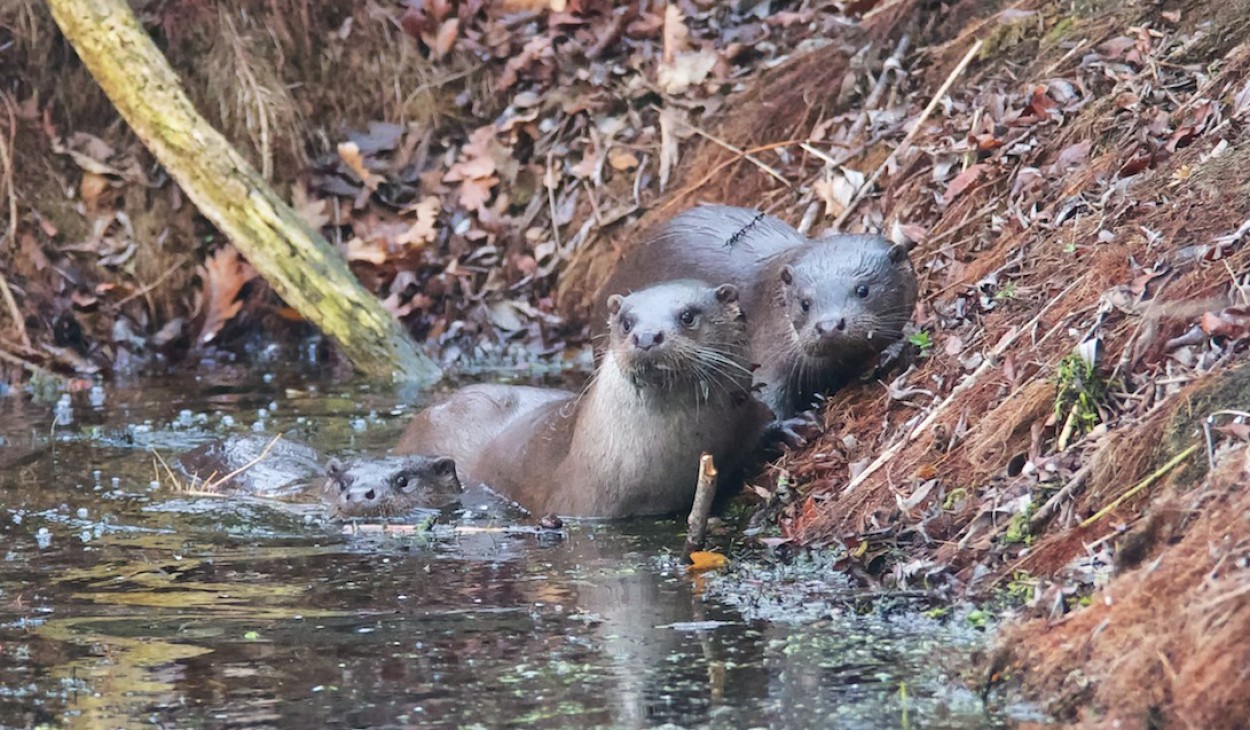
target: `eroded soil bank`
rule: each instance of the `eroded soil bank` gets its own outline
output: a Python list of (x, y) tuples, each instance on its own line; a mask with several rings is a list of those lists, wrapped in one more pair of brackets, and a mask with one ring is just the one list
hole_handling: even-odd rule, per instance
[[(582, 343), (584, 314), (615, 254), (644, 225), (701, 200), (761, 207), (807, 230), (878, 231), (911, 243), (922, 283), (910, 369), (842, 390), (823, 405), (824, 437), (778, 462), (754, 484), (776, 502), (770, 544), (833, 545), (845, 569), (866, 585), (1014, 598), (1024, 606), (1006, 652), (986, 666), (986, 683), (1020, 683), (1073, 723), (1238, 728), (1250, 714), (1250, 569), (1247, 565), (1245, 379), (1250, 137), (1250, 9), (1245, 2), (1093, 3), (699, 3), (613, 8), (607, 3), (313, 4), (287, 0), (265, 4), (143, 3), (146, 19), (204, 108), (344, 251), (364, 281), (445, 359), (551, 356)], [(3, 261), (25, 331), (3, 318), (6, 371), (87, 373), (266, 347), (299, 329), (227, 247), (222, 248), (122, 128), (32, 1), (0, 10), (9, 146), (4, 191), (13, 209)], [(944, 81), (950, 91), (923, 114)]]

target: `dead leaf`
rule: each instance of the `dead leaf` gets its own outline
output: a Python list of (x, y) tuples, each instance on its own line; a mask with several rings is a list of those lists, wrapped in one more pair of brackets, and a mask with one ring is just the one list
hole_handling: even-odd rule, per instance
[(80, 184), (80, 195), (85, 204), (90, 208), (95, 208), (98, 204), (99, 197), (109, 186), (108, 180), (105, 176), (89, 171), (84, 171)]
[(723, 568), (728, 565), (728, 560), (723, 554), (706, 551), (696, 551), (691, 553), (689, 557), (690, 562), (689, 570), (698, 572)]
[(399, 244), (406, 246), (418, 246), (432, 242), (436, 239), (438, 232), (436, 225), (441, 208), (441, 199), (436, 196), (427, 196), (412, 208), (416, 215), (416, 219), (407, 231), (396, 239)]
[(956, 198), (966, 190), (977, 182), (986, 170), (986, 165), (978, 163), (973, 165), (962, 172), (953, 179), (948, 186), (942, 199), (947, 206)]
[(323, 199), (315, 199), (310, 196), (303, 185), (295, 185), (292, 190), (292, 206), (299, 217), (310, 227), (315, 230), (319, 230), (330, 222), (331, 218), (327, 209), (330, 201)]
[(691, 87), (704, 82), (717, 63), (718, 55), (714, 49), (708, 48), (697, 51), (679, 54), (670, 62), (662, 62), (657, 70), (657, 84), (662, 91), (671, 95), (681, 94)]
[(339, 143), (337, 149), (339, 157), (344, 163), (362, 182), (370, 191), (376, 191), (381, 181), (380, 177), (375, 175), (367, 169), (357, 144), (353, 141)]
[(1204, 332), (1211, 336), (1220, 336), (1239, 339), (1250, 335), (1250, 307), (1240, 306), (1242, 307), (1229, 307), (1219, 312), (1206, 312), (1201, 317), (1199, 323)]
[(482, 209), (490, 200), (494, 186), (499, 183), (499, 178), (493, 176), (488, 178), (481, 178), (462, 181), (459, 198), (460, 205), (469, 210), (474, 211)]
[(456, 18), (451, 18), (440, 25), (434, 44), (431, 48), (431, 52), (435, 60), (439, 60), (447, 56), (451, 51), (459, 35), (459, 20)]
[(204, 305), (205, 319), (199, 335), (199, 343), (204, 344), (211, 342), (219, 333), (222, 327), (240, 311), (243, 303), (236, 299), (244, 285), (256, 277), (256, 272), (241, 256), (233, 246), (224, 246), (206, 259), (199, 273), (203, 281), (202, 300)]
[(637, 156), (631, 151), (620, 148), (612, 148), (608, 153), (608, 162), (613, 169), (619, 171), (626, 171), (635, 169), (639, 166), (640, 162)]

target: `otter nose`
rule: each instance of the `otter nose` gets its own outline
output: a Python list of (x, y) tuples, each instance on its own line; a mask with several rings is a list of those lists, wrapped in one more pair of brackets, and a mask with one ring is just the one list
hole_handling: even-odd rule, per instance
[(846, 328), (846, 321), (845, 317), (836, 317), (819, 321), (815, 324), (815, 328), (818, 334), (822, 336), (829, 336), (838, 333), (844, 332)]
[(345, 496), (345, 501), (349, 503), (366, 503), (375, 501), (377, 497), (376, 491), (372, 488), (365, 490), (350, 490)]
[(664, 341), (664, 335), (663, 331), (656, 331), (654, 332), (635, 332), (632, 338), (635, 346), (644, 351), (649, 350), (656, 346), (661, 345)]

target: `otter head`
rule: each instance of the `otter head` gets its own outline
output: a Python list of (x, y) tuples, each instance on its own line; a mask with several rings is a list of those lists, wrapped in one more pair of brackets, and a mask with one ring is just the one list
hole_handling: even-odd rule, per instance
[(792, 332), (796, 349), (813, 358), (835, 357), (850, 358), (881, 351), (900, 338), (914, 306), (916, 294), (915, 278), (904, 244), (891, 244), (880, 236), (837, 236), (806, 247), (800, 255), (777, 271), (780, 304)]
[(609, 355), (623, 374), (638, 388), (678, 388), (693, 384), (699, 386), (695, 391), (706, 398), (712, 387), (742, 386), (750, 384), (750, 369), (747, 362), (745, 318), (739, 306), (737, 288), (729, 283), (714, 287), (695, 280), (678, 280), (655, 285), (624, 296), (614, 295), (608, 299), (610, 338)]
[(322, 497), (332, 518), (365, 518), (398, 515), (420, 507), (437, 509), (456, 501), (462, 490), (454, 459), (448, 457), (405, 456), (363, 460), (346, 465), (336, 459), (331, 459), (326, 466), (327, 479)]

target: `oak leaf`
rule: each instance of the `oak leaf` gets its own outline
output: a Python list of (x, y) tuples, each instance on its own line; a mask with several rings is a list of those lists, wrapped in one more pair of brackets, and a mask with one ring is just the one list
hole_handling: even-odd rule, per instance
[(201, 294), (205, 317), (199, 336), (199, 343), (204, 344), (211, 342), (219, 333), (223, 326), (241, 311), (243, 303), (237, 299), (242, 287), (257, 276), (256, 272), (242, 257), (233, 246), (224, 246), (206, 259), (199, 272), (204, 285)]

